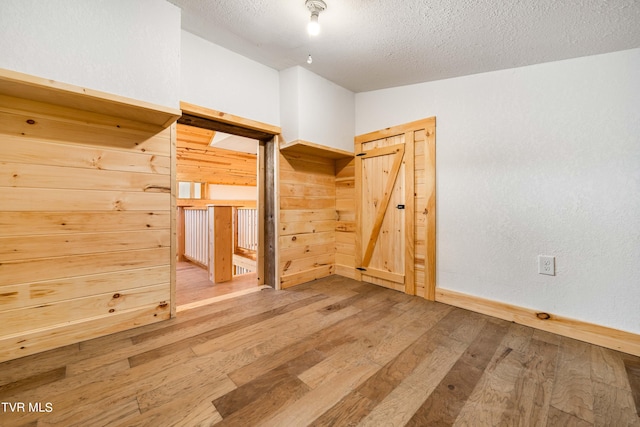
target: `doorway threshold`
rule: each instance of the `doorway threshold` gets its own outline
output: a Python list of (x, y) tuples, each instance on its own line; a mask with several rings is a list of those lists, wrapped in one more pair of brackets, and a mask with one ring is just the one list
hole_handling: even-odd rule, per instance
[(178, 313), (192, 309), (208, 305), (217, 302), (241, 296), (260, 291), (264, 289), (273, 289), (267, 285), (261, 285), (253, 287), (222, 295), (189, 303), (177, 306), (176, 309), (176, 313)]

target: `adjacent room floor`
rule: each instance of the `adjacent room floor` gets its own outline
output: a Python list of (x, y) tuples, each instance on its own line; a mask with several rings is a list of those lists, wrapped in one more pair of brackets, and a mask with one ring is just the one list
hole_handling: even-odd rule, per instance
[(176, 305), (179, 306), (209, 299), (252, 288), (257, 286), (256, 273), (251, 273), (235, 276), (231, 281), (227, 282), (214, 284), (209, 280), (207, 270), (190, 262), (178, 262), (176, 268)]
[(0, 401), (7, 402), (39, 403), (52, 411), (0, 412), (2, 426), (41, 425), (85, 426), (256, 425), (287, 426), (325, 425), (416, 426), (447, 425), (494, 426), (498, 425), (565, 426), (640, 426), (640, 358), (441, 304), (337, 276), (332, 276), (283, 291), (264, 290), (184, 312), (178, 318), (0, 364)]

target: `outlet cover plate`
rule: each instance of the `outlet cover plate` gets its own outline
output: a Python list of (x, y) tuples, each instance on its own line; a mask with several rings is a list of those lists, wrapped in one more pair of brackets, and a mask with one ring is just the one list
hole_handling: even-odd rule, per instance
[(541, 274), (555, 276), (555, 257), (551, 256), (539, 255), (538, 258), (538, 273)]

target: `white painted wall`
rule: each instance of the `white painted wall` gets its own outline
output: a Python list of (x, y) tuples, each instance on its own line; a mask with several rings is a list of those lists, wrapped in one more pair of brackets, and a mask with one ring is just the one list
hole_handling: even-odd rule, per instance
[(281, 85), (281, 102), (282, 130), (285, 141), (302, 140), (353, 152), (353, 144), (355, 116), (355, 97), (354, 93), (301, 67), (297, 66), (284, 70), (280, 73)]
[(56, 0), (1, 0), (0, 5), (0, 68), (12, 70), (170, 107), (179, 107), (180, 56), (180, 9), (162, 0), (120, 0), (98, 1)]
[(277, 71), (205, 40), (186, 31), (182, 31), (181, 57), (181, 100), (194, 104), (268, 124), (280, 126), (280, 112), (279, 75)]
[(287, 69), (280, 71), (279, 75), (280, 81), (280, 104), (281, 126), (282, 131), (281, 135), (285, 142), (296, 141), (301, 139), (300, 132), (300, 94), (299, 85), (301, 67), (292, 67)]
[[(437, 281), (439, 287), (633, 332), (640, 333), (640, 77), (640, 49), (626, 51), (358, 94), (356, 98), (356, 129), (359, 134), (430, 116), (437, 116)], [(537, 274), (537, 254), (556, 255), (557, 275), (553, 277)]]

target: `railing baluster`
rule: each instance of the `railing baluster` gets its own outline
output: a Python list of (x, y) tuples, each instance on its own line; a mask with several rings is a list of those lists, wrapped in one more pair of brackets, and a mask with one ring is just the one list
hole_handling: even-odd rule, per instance
[(237, 211), (237, 222), (238, 234), (236, 243), (238, 248), (254, 251), (258, 250), (257, 209), (253, 209), (239, 208)]
[(185, 209), (185, 257), (191, 260), (206, 266), (208, 263), (208, 227), (206, 209)]

